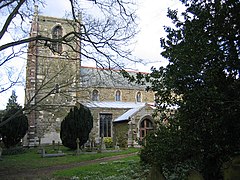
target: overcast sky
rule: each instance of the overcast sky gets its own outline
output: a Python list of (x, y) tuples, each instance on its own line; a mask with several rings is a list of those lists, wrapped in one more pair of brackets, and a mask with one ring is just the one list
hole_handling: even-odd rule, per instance
[[(161, 51), (159, 38), (165, 35), (163, 28), (164, 25), (169, 25), (170, 23), (169, 19), (166, 16), (168, 6), (173, 9), (178, 9), (181, 11), (183, 7), (179, 0), (138, 0), (138, 7), (137, 14), (139, 19), (139, 23), (140, 33), (137, 35), (136, 40), (137, 42), (134, 49), (134, 55), (141, 58), (141, 59), (145, 59), (148, 63), (143, 65), (139, 64), (134, 65), (131, 67), (140, 71), (148, 72), (152, 66), (158, 67), (162, 65), (166, 65), (167, 61), (162, 58), (160, 54)], [(60, 0), (56, 1), (50, 0), (46, 0), (46, 5), (44, 9), (40, 9), (40, 13), (43, 15), (58, 17), (63, 17), (67, 11), (68, 13), (70, 9), (69, 1), (65, 0)], [(0, 109), (5, 109), (8, 100), (10, 96), (12, 91), (8, 90), (7, 92), (0, 94)], [(18, 102), (23, 106), (24, 100), (24, 87), (20, 86), (12, 88), (15, 90), (18, 97)], [(88, 2), (88, 4), (85, 8), (93, 6), (92, 2)], [(82, 2), (87, 2), (86, 0), (82, 0)], [(25, 75), (25, 72), (22, 74)]]

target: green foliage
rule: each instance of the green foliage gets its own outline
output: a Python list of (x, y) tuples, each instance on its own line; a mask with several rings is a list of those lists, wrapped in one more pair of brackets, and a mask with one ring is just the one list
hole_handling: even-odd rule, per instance
[(117, 139), (119, 140), (117, 142), (120, 147), (122, 148), (126, 148), (127, 146), (127, 138), (125, 134), (123, 133), (119, 133)]
[(54, 174), (56, 177), (60, 177), (81, 179), (97, 180), (101, 179), (108, 180), (121, 180), (142, 179), (142, 180), (146, 179), (146, 178), (148, 171), (145, 167), (141, 167), (139, 161), (139, 157), (135, 155), (135, 156), (128, 157), (120, 160), (107, 162), (98, 163), (90, 165), (84, 166), (80, 168), (79, 167), (66, 170), (59, 171)]
[(19, 104), (17, 102), (17, 97), (15, 91), (12, 91), (12, 94), (9, 99), (6, 107), (7, 110), (14, 108), (19, 108)]
[[(183, 1), (187, 8), (183, 14), (184, 20), (180, 21), (175, 10), (169, 10), (169, 16), (173, 21), (175, 28), (167, 27), (165, 29), (168, 34), (166, 39), (161, 38), (161, 45), (164, 50), (161, 54), (170, 61), (166, 68), (162, 67), (158, 70), (155, 67), (148, 78), (152, 85), (149, 88), (156, 92), (156, 101), (158, 113), (161, 122), (168, 120), (167, 126), (160, 126), (158, 131), (153, 135), (148, 138), (147, 143), (141, 154), (142, 160), (153, 165), (158, 165), (165, 174), (169, 177), (174, 174), (180, 176), (186, 174), (187, 169), (194, 169), (200, 171), (203, 175), (205, 179), (222, 179), (222, 174), (221, 170), (223, 163), (236, 153), (240, 151), (240, 123), (239, 119), (240, 115), (240, 77), (240, 70), (239, 34), (240, 24), (238, 20), (240, 4), (240, 1), (195, 1)], [(172, 106), (178, 107), (178, 111), (174, 114), (170, 114), (169, 108)]]
[(154, 133), (150, 134), (147, 137), (146, 144), (141, 151), (140, 155), (141, 159), (144, 163), (149, 164), (153, 167), (158, 167), (159, 171), (169, 180), (174, 179), (185, 179), (189, 170), (192, 169), (199, 170), (199, 166), (201, 166), (197, 160), (192, 158), (192, 153), (191, 149), (194, 148), (194, 144), (191, 144), (191, 139), (187, 139), (186, 137), (182, 137), (182, 133), (181, 130), (177, 130), (178, 128), (177, 124), (172, 123), (171, 126), (159, 125), (159, 130)]
[(104, 137), (104, 142), (107, 148), (112, 148), (113, 146), (113, 139), (110, 137)]
[(21, 140), (25, 135), (28, 129), (28, 120), (26, 116), (26, 115), (23, 114), (22, 108), (17, 102), (17, 95), (16, 97), (14, 90), (11, 96), (7, 105), (6, 110), (4, 114), (3, 118), (1, 118), (0, 123), (8, 120), (11, 119), (11, 120), (1, 127), (0, 128), (0, 135), (2, 136), (2, 140), (6, 148), (8, 148), (16, 146)]
[(3, 149), (3, 150), (2, 154), (5, 155), (13, 155), (22, 154), (26, 152), (26, 149), (20, 146), (19, 147), (15, 147), (7, 149)]
[(120, 124), (115, 124), (114, 128), (115, 128), (114, 140), (114, 144), (117, 145), (122, 148), (126, 148), (127, 146), (127, 138), (126, 134), (128, 130), (128, 128), (127, 124), (119, 123)]
[(89, 133), (90, 133), (93, 126), (93, 118), (91, 113), (89, 109), (81, 104), (80, 104), (79, 108), (75, 106), (68, 114), (61, 123), (60, 137), (63, 145), (70, 148), (71, 149), (77, 149), (77, 145), (76, 141), (78, 137), (80, 141), (80, 146), (84, 145), (84, 143), (86, 143), (89, 138)]
[[(63, 146), (60, 146), (60, 150), (67, 155), (63, 157), (43, 158), (42, 158), (40, 154), (36, 153), (38, 149), (35, 148), (25, 149), (25, 153), (16, 155), (3, 156), (3, 161), (0, 161), (0, 172), (4, 172), (9, 173), (9, 169), (13, 171), (20, 170), (24, 170), (37, 169), (45, 167), (58, 166), (58, 165), (76, 163), (107, 157), (111, 157), (113, 156), (127, 154), (131, 153), (138, 152), (138, 149), (133, 149), (133, 148), (125, 150), (114, 152), (94, 153), (90, 153), (82, 154), (79, 156), (73, 156), (74, 152), (74, 150), (68, 150), (70, 149)], [(54, 153), (52, 150), (52, 146), (46, 146), (45, 148), (47, 152)]]

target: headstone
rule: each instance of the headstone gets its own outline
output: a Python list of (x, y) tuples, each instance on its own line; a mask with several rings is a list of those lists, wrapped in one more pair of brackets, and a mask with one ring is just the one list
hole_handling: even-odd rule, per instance
[(38, 146), (41, 147), (41, 137), (39, 135), (38, 140), (39, 143)]
[(45, 148), (43, 146), (42, 148), (41, 151), (42, 149), (41, 153), (41, 157), (45, 157), (46, 151), (45, 153)]
[(62, 151), (60, 149), (60, 142), (58, 140), (58, 144), (57, 147), (58, 153), (62, 153)]
[(203, 176), (197, 171), (195, 170), (191, 170), (187, 173), (190, 174), (188, 176), (188, 180), (193, 180), (191, 179), (198, 180), (204, 180)]
[(46, 152), (44, 146), (42, 149), (41, 157), (43, 158), (56, 157), (61, 157), (66, 155), (63, 153), (47, 154)]
[(80, 153), (80, 150), (79, 145), (80, 141), (78, 137), (76, 141), (77, 145), (77, 155), (81, 154)]
[(155, 166), (151, 168), (149, 174), (147, 178), (147, 180), (166, 180), (166, 179), (157, 167), (155, 167)]
[(224, 179), (235, 180), (239, 180), (240, 178), (240, 155), (234, 157), (232, 157), (232, 160), (225, 163), (224, 164)]
[(120, 147), (118, 142), (118, 138), (116, 138), (115, 150), (120, 150)]
[(56, 150), (55, 147), (55, 140), (52, 141), (52, 145), (54, 152)]
[(101, 151), (104, 150), (106, 150), (106, 147), (103, 136), (101, 138)]
[(39, 135), (38, 140), (38, 144), (39, 142), (37, 152), (38, 154), (42, 154), (42, 148), (43, 148), (41, 144), (41, 137)]
[(115, 150), (120, 150), (120, 147), (119, 146), (115, 146)]

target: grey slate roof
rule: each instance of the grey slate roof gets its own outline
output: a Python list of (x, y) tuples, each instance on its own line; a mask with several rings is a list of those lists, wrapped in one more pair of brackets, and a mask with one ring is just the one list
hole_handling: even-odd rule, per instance
[[(83, 65), (80, 69), (80, 78), (82, 87), (112, 87), (116, 88), (141, 89), (145, 89), (145, 86), (134, 83), (129, 82), (128, 79), (124, 78), (120, 72), (121, 71), (105, 69), (101, 69), (90, 67), (83, 67)], [(129, 72), (130, 75), (136, 75), (136, 72)]]
[(112, 121), (115, 122), (119, 122), (123, 121), (130, 120), (131, 117), (133, 116), (143, 108), (144, 108), (144, 106), (140, 106), (129, 110), (114, 120)]

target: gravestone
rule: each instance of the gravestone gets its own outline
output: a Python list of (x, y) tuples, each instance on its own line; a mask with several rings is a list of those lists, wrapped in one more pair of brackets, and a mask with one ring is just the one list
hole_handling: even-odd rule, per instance
[(57, 149), (58, 153), (62, 153), (62, 151), (60, 149), (60, 142), (58, 141)]
[(187, 173), (189, 174), (187, 179), (190, 180), (194, 180), (192, 179), (197, 180), (204, 180), (203, 176), (197, 171), (195, 170), (191, 170)]
[(53, 140), (52, 143), (52, 147), (55, 152), (56, 149), (55, 144), (55, 140)]
[(102, 134), (101, 141), (101, 151), (106, 150), (106, 147), (103, 136)]
[(45, 157), (46, 152), (44, 147), (42, 147), (41, 150), (41, 157)]
[(115, 150), (120, 150), (120, 146), (119, 145), (117, 137), (116, 139)]
[(115, 146), (115, 150), (120, 150), (120, 147), (116, 145)]
[(104, 150), (106, 150), (106, 147), (104, 141), (103, 135), (102, 134), (100, 141), (100, 143), (98, 147), (98, 152), (100, 153)]
[(240, 155), (233, 157), (232, 160), (228, 161), (229, 162), (224, 163), (224, 179), (235, 180), (239, 180), (240, 178)]
[(157, 167), (154, 166), (150, 169), (149, 174), (147, 177), (147, 180), (166, 180), (166, 179)]
[(78, 137), (76, 141), (77, 145), (77, 150), (76, 155), (79, 155), (80, 154), (80, 150), (79, 145), (80, 141)]
[(63, 153), (47, 154), (44, 148), (42, 148), (42, 152), (41, 157), (45, 158), (46, 157), (61, 157), (66, 155)]
[(39, 135), (38, 140), (38, 144), (39, 142), (38, 146), (41, 147), (41, 137)]

